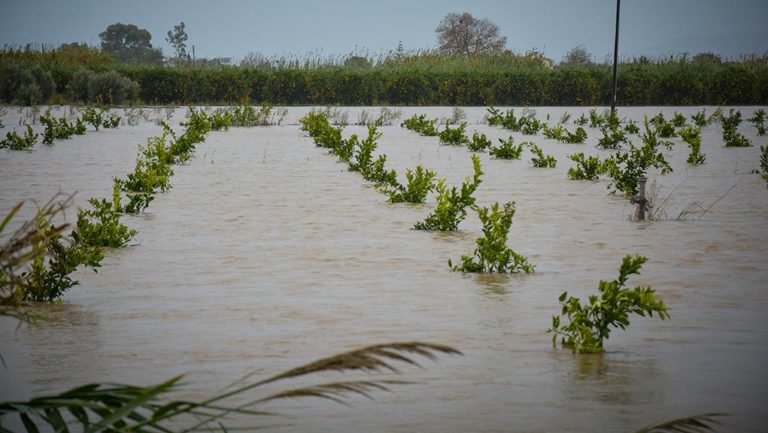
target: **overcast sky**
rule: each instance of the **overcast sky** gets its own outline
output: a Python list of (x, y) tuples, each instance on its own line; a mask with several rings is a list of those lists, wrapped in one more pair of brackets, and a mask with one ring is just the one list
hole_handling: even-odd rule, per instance
[[(487, 18), (498, 25), (510, 49), (521, 53), (534, 48), (558, 62), (573, 46), (584, 45), (599, 62), (612, 54), (616, 0), (308, 0), (69, 0), (1, 0), (0, 44), (11, 44), (81, 42), (99, 45), (98, 34), (112, 23), (134, 24), (151, 32), (153, 45), (161, 47), (167, 56), (173, 53), (165, 38), (167, 31), (180, 21), (185, 21), (189, 46), (194, 45), (197, 57), (233, 57), (237, 60), (249, 52), (259, 52), (268, 57), (321, 52), (323, 56), (343, 55), (353, 52), (373, 55), (395, 49), (400, 40), (407, 50), (436, 47), (435, 29), (446, 13), (467, 11), (479, 18)], [(686, 52), (712, 51), (727, 56), (756, 52), (762, 54), (768, 50), (768, 0), (624, 0), (622, 4), (620, 56), (645, 54), (656, 56)]]

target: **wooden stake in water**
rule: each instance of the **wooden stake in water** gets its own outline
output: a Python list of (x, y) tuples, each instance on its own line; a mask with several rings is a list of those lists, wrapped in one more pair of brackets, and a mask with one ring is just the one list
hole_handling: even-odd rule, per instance
[(646, 198), (646, 187), (647, 177), (642, 176), (638, 178), (638, 196), (636, 200), (637, 206), (637, 211), (636, 213), (638, 222), (645, 220)]

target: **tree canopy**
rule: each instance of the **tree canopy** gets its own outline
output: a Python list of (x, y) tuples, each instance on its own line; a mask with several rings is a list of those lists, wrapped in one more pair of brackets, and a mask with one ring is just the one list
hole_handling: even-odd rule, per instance
[(166, 40), (174, 49), (176, 54), (175, 59), (178, 61), (190, 61), (190, 56), (188, 52), (186, 43), (188, 39), (188, 36), (185, 30), (185, 23), (181, 21), (178, 25), (174, 26), (173, 30), (169, 30), (166, 36)]
[(587, 66), (592, 64), (592, 56), (583, 45), (578, 45), (570, 50), (563, 59), (560, 64), (570, 66)]
[(118, 61), (122, 63), (140, 63), (161, 64), (163, 59), (162, 52), (159, 48), (153, 48), (151, 42), (151, 35), (149, 31), (139, 28), (135, 25), (131, 24), (116, 23), (108, 26), (106, 30), (99, 34), (101, 41), (101, 47), (102, 51), (111, 55)]
[(449, 55), (469, 55), (502, 53), (506, 45), (506, 37), (499, 35), (499, 29), (497, 25), (487, 19), (476, 19), (469, 12), (457, 13), (452, 12), (445, 16), (436, 29), (438, 37), (439, 51)]

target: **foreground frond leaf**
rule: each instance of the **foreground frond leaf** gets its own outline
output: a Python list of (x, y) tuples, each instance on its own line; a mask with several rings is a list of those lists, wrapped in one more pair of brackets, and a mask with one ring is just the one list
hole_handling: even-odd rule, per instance
[(704, 433), (716, 431), (716, 426), (721, 424), (716, 418), (718, 417), (727, 416), (727, 414), (719, 413), (710, 413), (699, 415), (676, 419), (649, 426), (637, 431), (636, 433)]
[(417, 354), (432, 360), (436, 359), (435, 353), (456, 354), (461, 354), (461, 352), (448, 346), (417, 342), (405, 342), (374, 345), (328, 357), (290, 370), (268, 379), (265, 383), (325, 371), (342, 371), (360, 370), (368, 372), (377, 372), (383, 370), (394, 372), (399, 372), (389, 361), (398, 361), (419, 366), (417, 362), (401, 353)]
[(369, 399), (373, 399), (370, 391), (391, 391), (387, 385), (403, 385), (413, 383), (406, 381), (398, 381), (386, 380), (384, 381), (352, 381), (336, 382), (282, 391), (260, 400), (259, 403), (273, 400), (284, 399), (291, 399), (309, 397), (314, 397), (328, 399), (341, 404), (348, 405), (341, 397), (345, 397), (351, 394), (363, 396)]

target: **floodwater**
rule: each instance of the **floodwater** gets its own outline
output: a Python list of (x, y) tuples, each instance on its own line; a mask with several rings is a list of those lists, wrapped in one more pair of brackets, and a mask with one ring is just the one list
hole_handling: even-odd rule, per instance
[[(78, 271), (79, 285), (67, 292), (61, 304), (39, 308), (51, 320), (20, 328), (12, 319), (0, 319), (0, 351), (6, 366), (0, 373), (0, 400), (25, 399), (96, 381), (150, 384), (187, 372), (182, 397), (202, 397), (251, 372), (262, 378), (321, 357), (375, 343), (422, 341), (451, 345), (465, 354), (421, 361), (422, 368), (403, 366), (400, 375), (325, 374), (274, 388), (357, 378), (398, 379), (418, 382), (375, 394), (374, 399), (350, 398), (350, 407), (316, 399), (284, 401), (267, 406), (286, 416), (261, 420), (231, 420), (230, 425), (278, 424), (274, 431), (502, 432), (632, 432), (652, 422), (712, 412), (725, 413), (723, 431), (758, 432), (768, 429), (768, 206), (768, 188), (760, 176), (749, 172), (759, 167), (759, 145), (768, 144), (746, 121), (740, 129), (756, 146), (749, 148), (724, 148), (718, 124), (702, 131), (706, 165), (690, 168), (686, 163), (688, 148), (680, 139), (666, 155), (675, 172), (664, 176), (651, 173), (658, 201), (668, 197), (663, 220), (640, 223), (629, 221), (634, 208), (625, 200), (608, 194), (607, 181), (579, 182), (566, 180), (569, 153), (609, 154), (594, 148), (600, 133), (590, 128), (588, 143), (576, 145), (514, 134), (516, 141), (532, 140), (558, 160), (557, 169), (533, 168), (528, 150), (518, 161), (493, 160), (481, 153), (484, 176), (476, 197), (480, 206), (513, 200), (518, 205), (508, 244), (537, 267), (531, 275), (465, 275), (449, 271), (447, 261), (471, 252), (482, 227), (472, 212), (454, 234), (411, 231), (432, 209), (434, 197), (424, 205), (395, 205), (302, 134), (295, 122), (310, 108), (291, 107), (284, 126), (239, 128), (209, 134), (188, 165), (174, 167), (173, 190), (158, 195), (145, 214), (124, 220), (139, 231), (134, 246), (108, 252), (98, 272)], [(57, 192), (76, 193), (76, 204), (84, 206), (88, 197), (110, 197), (112, 176), (123, 176), (133, 168), (137, 146), (162, 130), (151, 121), (93, 133), (26, 152), (0, 152), (0, 210), (3, 215), (19, 200), (45, 201)], [(633, 316), (628, 331), (614, 330), (602, 355), (579, 355), (552, 346), (548, 328), (563, 290), (582, 298), (597, 291), (598, 280), (615, 278), (623, 255), (640, 254), (650, 259), (629, 284), (653, 286), (671, 310), (668, 321)], [(378, 152), (387, 153), (387, 165), (400, 173), (421, 163), (456, 185), (471, 172), (470, 152), (400, 128), (383, 126)], [(511, 133), (483, 124), (484, 108), (466, 108), (468, 132), (481, 131), (494, 141)], [(622, 109), (619, 114), (641, 121), (644, 115), (698, 112), (700, 108), (646, 107)], [(556, 122), (566, 110), (574, 119), (588, 108), (537, 108), (539, 119)], [(417, 112), (447, 118), (452, 108), (403, 108), (401, 120)], [(676, 220), (681, 209), (697, 201), (709, 212)], [(3, 135), (25, 115), (14, 108), (5, 113)], [(344, 134), (365, 134), (365, 127), (348, 126)], [(178, 125), (186, 109), (178, 109), (170, 122)], [(351, 123), (363, 108), (348, 108)], [(746, 119), (756, 107), (740, 107)]]

